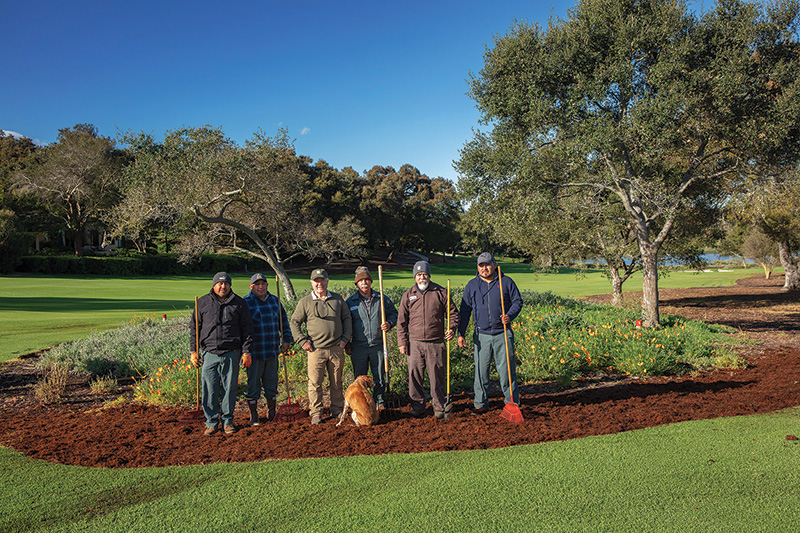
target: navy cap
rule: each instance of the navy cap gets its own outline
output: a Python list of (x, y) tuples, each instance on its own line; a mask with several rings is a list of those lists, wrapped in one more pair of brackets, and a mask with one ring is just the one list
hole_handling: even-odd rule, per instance
[(250, 280), (250, 284), (253, 284), (258, 281), (263, 281), (268, 282), (267, 278), (261, 273), (257, 273), (252, 276)]

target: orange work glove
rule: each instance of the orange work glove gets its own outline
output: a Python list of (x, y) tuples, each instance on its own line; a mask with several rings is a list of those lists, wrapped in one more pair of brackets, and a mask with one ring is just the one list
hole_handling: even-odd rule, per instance
[(251, 366), (252, 362), (252, 358), (251, 354), (243, 354), (242, 357), (241, 361), (243, 368), (247, 369)]
[(200, 359), (199, 354), (196, 352), (191, 352), (190, 357), (191, 362), (194, 367), (200, 367), (202, 363), (202, 359)]

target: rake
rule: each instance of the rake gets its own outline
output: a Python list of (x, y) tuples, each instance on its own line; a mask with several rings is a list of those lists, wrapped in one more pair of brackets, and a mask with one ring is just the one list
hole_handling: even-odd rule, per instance
[(282, 308), (280, 298), (280, 294), (282, 287), (278, 276), (276, 274), (276, 293), (278, 300), (279, 325), (281, 352), (283, 363), (285, 386), (286, 384), (287, 403), (277, 406), (276, 411), (275, 422), (289, 422), (307, 417), (307, 412), (301, 407), (299, 403), (292, 402), (289, 384), (288, 373), (286, 359), (286, 353), (283, 349), (284, 340), (283, 331), (283, 323)]
[[(510, 366), (510, 361), (508, 344), (507, 327), (503, 321), (504, 338), (505, 342), (505, 352), (507, 361), (507, 365), (509, 384), (510, 401), (506, 402), (500, 416), (507, 421), (514, 423), (522, 423), (523, 417), (519, 405), (513, 402), (513, 397), (512, 378)], [(498, 281), (500, 290), (501, 306), (502, 314), (505, 314), (505, 310), (502, 283), (502, 276), (499, 264), (498, 267)]]

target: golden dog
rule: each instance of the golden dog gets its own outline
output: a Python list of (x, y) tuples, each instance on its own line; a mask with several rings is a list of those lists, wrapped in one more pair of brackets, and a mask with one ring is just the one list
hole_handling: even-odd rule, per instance
[(340, 426), (345, 419), (349, 412), (356, 426), (368, 426), (377, 423), (379, 417), (371, 390), (374, 385), (373, 380), (367, 376), (359, 376), (354, 381), (345, 391), (345, 404), (339, 422), (335, 425)]

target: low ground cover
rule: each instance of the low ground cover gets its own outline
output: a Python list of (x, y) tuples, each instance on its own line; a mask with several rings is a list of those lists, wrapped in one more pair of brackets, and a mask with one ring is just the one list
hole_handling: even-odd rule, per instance
[[(637, 311), (605, 305), (595, 305), (546, 293), (523, 291), (524, 308), (513, 328), (520, 383), (555, 381), (566, 387), (577, 379), (601, 374), (644, 375), (678, 374), (709, 367), (735, 367), (744, 364), (728, 347), (732, 339), (723, 334), (731, 329), (666, 315), (662, 329), (643, 329), (636, 326)], [(91, 335), (83, 339), (63, 344), (46, 353), (39, 362), (42, 367), (58, 364), (68, 365), (71, 370), (100, 377), (133, 378), (136, 382), (134, 389), (136, 399), (158, 404), (193, 404), (196, 400), (197, 373), (188, 360), (189, 318), (163, 320), (152, 314), (135, 317), (123, 327)], [(474, 370), (472, 339), (472, 322), (466, 333), (467, 347), (462, 350), (451, 341), (451, 379), (454, 391), (471, 389)], [(407, 370), (405, 358), (399, 354), (396, 343), (396, 334), (388, 335), (390, 359), (391, 391), (402, 396), (407, 392)], [(290, 387), (295, 396), (306, 396), (306, 353), (296, 348), (286, 354)], [(384, 292), (398, 303), (403, 288), (393, 287)], [(348, 357), (345, 366), (345, 383), (354, 378)], [(461, 289), (453, 289), (454, 300), (460, 301)], [(287, 314), (293, 311), (295, 302), (286, 302)], [(349, 287), (333, 287), (340, 292), (348, 295)], [(285, 400), (284, 384), (277, 399)], [(239, 373), (242, 388), (246, 379), (244, 373)]]

